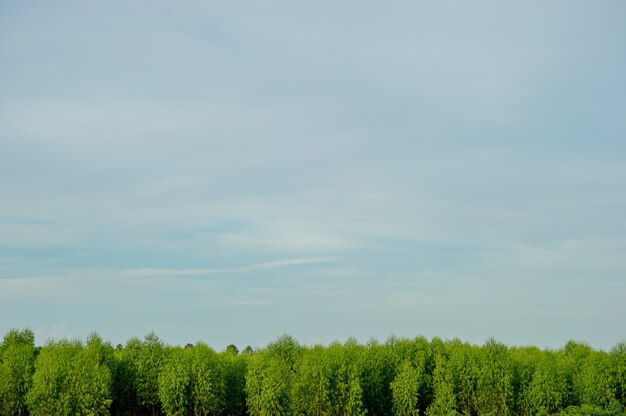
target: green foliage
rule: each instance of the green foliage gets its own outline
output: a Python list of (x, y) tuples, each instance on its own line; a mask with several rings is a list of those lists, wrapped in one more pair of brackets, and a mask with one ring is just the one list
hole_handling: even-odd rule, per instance
[(98, 361), (97, 357), (77, 341), (61, 341), (48, 344), (41, 352), (36, 361), (32, 387), (27, 395), (27, 402), (31, 414), (36, 416), (53, 415), (108, 415), (111, 402), (110, 395), (111, 374), (109, 369)]
[(612, 411), (622, 408), (618, 401), (617, 402), (615, 391), (611, 384), (611, 363), (610, 358), (606, 353), (593, 351), (588, 354), (578, 377), (579, 383), (581, 403), (591, 405), (606, 410)]
[(393, 397), (393, 414), (397, 416), (417, 416), (419, 412), (418, 404), (420, 383), (420, 372), (407, 358), (400, 364), (395, 378), (391, 384), (391, 388)]
[(335, 377), (337, 381), (336, 387), (337, 387), (335, 398), (333, 405), (334, 410), (334, 414), (341, 416), (361, 416), (367, 413), (363, 406), (362, 397), (362, 390), (358, 370), (355, 366), (351, 366), (347, 364), (342, 364), (339, 369)]
[(618, 400), (622, 407), (626, 407), (626, 341), (622, 341), (613, 348), (610, 353), (611, 364), (612, 372), (611, 370), (612, 386), (616, 393), (616, 399)]
[(162, 368), (159, 379), (159, 385), (158, 389), (160, 402), (166, 415), (171, 416), (179, 416), (192, 414), (192, 381), (191, 358), (184, 349), (177, 348), (170, 353), (167, 361)]
[(222, 353), (219, 358), (219, 363), (222, 367), (223, 377), (223, 386), (224, 390), (223, 409), (222, 413), (225, 415), (242, 415), (247, 414), (246, 407), (246, 400), (245, 389), (249, 358), (248, 354), (243, 353), (237, 356), (227, 353)]
[(56, 341), (35, 349), (33, 331), (10, 330), (0, 344), (0, 416), (112, 415), (121, 416), (169, 415), (262, 416), (288, 415), (301, 416), (361, 416), (394, 415), (455, 416), (462, 415), (577, 416), (624, 416), (626, 376), (626, 343), (622, 342), (609, 352), (597, 351), (585, 344), (570, 341), (559, 351), (540, 350), (534, 347), (510, 348), (490, 338), (483, 346), (470, 345), (459, 340), (390, 338), (382, 344), (374, 340), (362, 346), (355, 340), (323, 346), (307, 347), (285, 334), (261, 350), (247, 348), (240, 355), (232, 345), (219, 354), (205, 344), (187, 345), (183, 348), (165, 346), (153, 332), (143, 339), (133, 338), (115, 348), (96, 334), (90, 335), (84, 344), (78, 341)]
[(113, 358), (110, 365), (111, 377), (112, 378), (111, 393), (112, 402), (111, 407), (111, 414), (118, 415), (123, 413), (127, 410), (136, 409), (136, 401), (134, 393), (134, 376), (127, 362), (124, 358), (123, 352), (123, 348), (116, 348), (113, 354)]
[(275, 341), (271, 343), (267, 346), (266, 353), (270, 358), (284, 366), (285, 370), (289, 370), (284, 376), (289, 376), (294, 369), (296, 362), (299, 358), (300, 346), (294, 338), (286, 334), (281, 336)]
[(391, 414), (392, 410), (392, 399), (391, 384), (395, 375), (395, 364), (392, 352), (384, 345), (373, 340), (362, 350), (360, 366), (362, 370), (361, 382), (363, 391), (363, 405), (368, 411), (368, 415), (373, 416), (385, 416)]
[(291, 336), (282, 335), (275, 341), (269, 344), (266, 349), (251, 357), (249, 370), (246, 379), (246, 387), (248, 411), (254, 416), (265, 416), (290, 413), (291, 409), (291, 399), (290, 390), (300, 352), (300, 346)]
[(562, 366), (564, 370), (566, 386), (566, 394), (564, 400), (563, 407), (574, 406), (578, 406), (584, 403), (583, 393), (585, 381), (580, 369), (584, 366), (587, 357), (592, 351), (591, 346), (570, 340), (561, 351), (560, 358)]
[(225, 384), (224, 369), (226, 365), (221, 361), (236, 358), (228, 351), (226, 357), (221, 357), (213, 350), (204, 344), (199, 343), (189, 348), (175, 348), (169, 352), (159, 376), (159, 398), (163, 409), (167, 415), (187, 415), (191, 414), (198, 415), (220, 414), (224, 408), (227, 401), (225, 397)]
[[(226, 403), (224, 398), (225, 390), (224, 367), (219, 356), (213, 349), (202, 343), (198, 343), (189, 353), (191, 356), (191, 367), (192, 393), (194, 414), (199, 415), (216, 414), (220, 412)], [(233, 358), (230, 352), (227, 352), (228, 356), (226, 360)]]
[(286, 376), (289, 369), (285, 367), (285, 363), (273, 358), (262, 355), (256, 355), (251, 358), (249, 370), (246, 377), (246, 383), (247, 403), (249, 414), (253, 416), (269, 416), (286, 414), (290, 411), (289, 394), (289, 385)]
[(525, 347), (517, 348), (515, 347), (510, 349), (511, 365), (511, 386), (512, 390), (511, 397), (512, 404), (510, 410), (512, 414), (528, 414), (528, 408), (525, 397), (528, 393), (529, 387), (536, 369), (536, 365), (542, 358), (543, 353), (537, 347)]
[(233, 355), (238, 355), (239, 353), (239, 349), (233, 344), (229, 344), (226, 348), (226, 352), (227, 352)]
[(510, 367), (510, 360), (507, 347), (491, 338), (484, 345), (482, 352), (479, 376), (477, 386), (477, 406), (479, 415), (492, 415), (505, 416), (509, 414), (509, 402), (511, 390)]
[(626, 416), (626, 413), (622, 413), (618, 411), (608, 411), (598, 407), (587, 404), (584, 404), (580, 406), (570, 406), (558, 413), (561, 416)]
[(127, 410), (132, 414), (136, 414), (140, 406), (137, 392), (138, 378), (138, 371), (137, 364), (142, 342), (139, 338), (135, 337), (128, 340), (125, 347), (116, 350), (117, 365), (113, 373), (114, 385), (114, 401), (113, 405), (120, 414), (123, 410)]
[(564, 374), (559, 369), (557, 365), (556, 357), (554, 353), (547, 353), (546, 355), (539, 358), (530, 382), (525, 392), (523, 399), (523, 407), (525, 415), (546, 414), (550, 414), (554, 413), (561, 408), (565, 395), (565, 381)]
[(22, 331), (14, 330), (9, 331), (5, 336), (0, 346), (0, 415), (25, 415), (27, 411), (26, 400), (26, 396), (31, 386), (35, 360), (34, 335), (31, 330), (27, 329)]
[(157, 408), (159, 404), (159, 384), (158, 380), (160, 371), (164, 363), (166, 352), (163, 344), (156, 334), (152, 332), (145, 336), (144, 342), (139, 344), (138, 352), (134, 356), (133, 364), (136, 370), (135, 379), (135, 385), (137, 397), (139, 404), (151, 407), (153, 414), (157, 413)]
[(428, 408), (426, 412), (426, 416), (454, 416), (458, 415), (456, 408), (456, 401), (453, 389), (449, 379), (450, 377), (447, 370), (446, 359), (443, 355), (440, 354), (436, 356), (435, 363), (435, 369), (433, 378), (434, 388), (434, 400)]
[(331, 408), (330, 395), (330, 367), (325, 353), (323, 348), (318, 346), (310, 350), (304, 351), (298, 365), (297, 370), (298, 376), (293, 384), (292, 391), (292, 398), (293, 414), (298, 415), (322, 416), (329, 413)]
[(455, 340), (451, 346), (451, 350), (448, 365), (451, 381), (456, 399), (459, 413), (467, 415), (474, 415), (477, 413), (476, 402), (477, 381), (480, 367), (477, 359), (478, 349), (468, 344), (464, 344)]
[(343, 345), (336, 343), (330, 346), (327, 353), (329, 368), (330, 366), (330, 394), (331, 410), (329, 414), (339, 416), (348, 416), (363, 415), (368, 411), (364, 408), (363, 401), (363, 393), (361, 385), (361, 369), (360, 360), (362, 351), (354, 339), (350, 339)]

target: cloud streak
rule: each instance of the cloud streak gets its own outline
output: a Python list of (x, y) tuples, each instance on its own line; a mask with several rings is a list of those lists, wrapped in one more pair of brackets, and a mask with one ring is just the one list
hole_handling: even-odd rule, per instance
[(336, 259), (319, 257), (321, 258), (299, 258), (257, 263), (244, 266), (235, 267), (204, 269), (131, 269), (119, 271), (115, 271), (114, 274), (124, 277), (161, 277), (165, 276), (170, 277), (199, 276), (220, 274), (243, 273), (264, 270), (271, 270), (288, 267), (317, 264), (326, 263), (334, 261)]

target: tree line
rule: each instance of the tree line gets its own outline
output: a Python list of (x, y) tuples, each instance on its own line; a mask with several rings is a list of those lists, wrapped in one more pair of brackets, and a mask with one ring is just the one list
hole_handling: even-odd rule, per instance
[(621, 342), (609, 351), (595, 350), (585, 343), (571, 341), (557, 351), (532, 347), (510, 347), (491, 338), (481, 346), (454, 340), (391, 337), (382, 343), (374, 340), (362, 345), (352, 339), (326, 346), (305, 346), (286, 334), (256, 351), (249, 347), (240, 352), (233, 344), (220, 353), (203, 343), (183, 347), (166, 345), (152, 332), (143, 338), (132, 338), (124, 345), (114, 346), (93, 333), (85, 341), (69, 340), (50, 341), (42, 347), (36, 347), (32, 330), (9, 330), (0, 345), (0, 415), (52, 416), (57, 415), (236, 415), (267, 416), (287, 415), (336, 416), (392, 415), (403, 416), (445, 416), (626, 415), (626, 342)]

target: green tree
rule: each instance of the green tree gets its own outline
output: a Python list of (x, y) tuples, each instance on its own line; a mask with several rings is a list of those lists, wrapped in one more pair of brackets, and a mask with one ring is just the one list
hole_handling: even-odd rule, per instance
[(288, 414), (290, 410), (289, 396), (288, 392), (289, 386), (287, 379), (283, 376), (287, 370), (284, 364), (277, 360), (273, 359), (264, 353), (251, 357), (250, 366), (246, 378), (247, 407), (251, 416), (271, 416)]
[(370, 416), (385, 416), (392, 413), (392, 400), (391, 383), (395, 375), (395, 365), (392, 352), (385, 344), (380, 344), (375, 340), (370, 340), (366, 347), (362, 350), (360, 367), (361, 369), (361, 381), (363, 392), (363, 403)]
[(367, 413), (363, 403), (363, 391), (361, 385), (361, 349), (355, 339), (350, 339), (343, 345), (336, 343), (332, 345), (328, 348), (327, 358), (330, 371), (330, 381), (329, 396), (331, 404), (331, 415), (340, 416), (348, 416), (363, 415)]
[(230, 353), (234, 355), (238, 355), (239, 353), (239, 349), (233, 344), (229, 344), (226, 348), (226, 352)]
[(246, 380), (246, 391), (248, 395), (248, 409), (252, 416), (259, 416), (285, 414), (291, 412), (290, 389), (295, 372), (296, 364), (299, 358), (301, 348), (295, 339), (288, 335), (282, 335), (275, 341), (269, 344), (262, 352), (251, 357), (250, 368)]
[(440, 354), (436, 356), (435, 362), (436, 364), (433, 378), (434, 400), (428, 408), (426, 412), (426, 416), (454, 416), (458, 415), (456, 408), (456, 402), (454, 392), (451, 384), (449, 381), (449, 376), (446, 367), (446, 360), (444, 356)]
[(612, 386), (616, 393), (616, 398), (624, 409), (626, 406), (626, 341), (622, 341), (615, 346), (610, 352), (612, 372), (611, 371), (612, 381), (613, 379)]
[(477, 413), (476, 406), (476, 392), (478, 376), (477, 352), (478, 348), (462, 342), (455, 340), (450, 347), (450, 354), (448, 366), (459, 412), (466, 415), (473, 415)]
[(587, 355), (583, 366), (579, 374), (579, 383), (581, 404), (594, 406), (605, 410), (617, 412), (621, 410), (621, 406), (617, 400), (614, 388), (611, 384), (611, 361), (609, 356), (605, 352), (593, 351)]
[(106, 366), (99, 363), (96, 357), (83, 347), (79, 341), (61, 341), (52, 343), (43, 348), (36, 361), (32, 387), (27, 395), (27, 401), (30, 413), (36, 416), (53, 415), (108, 415), (111, 403), (110, 392), (111, 376), (110, 371)]
[(127, 342), (124, 348), (116, 351), (119, 364), (116, 369), (113, 377), (115, 381), (116, 386), (114, 390), (118, 393), (121, 411), (128, 411), (131, 415), (136, 415), (141, 407), (139, 403), (138, 392), (138, 366), (139, 356), (143, 342), (138, 337), (132, 337)]
[[(226, 407), (225, 398), (225, 388), (224, 367), (221, 362), (220, 356), (212, 349), (203, 343), (197, 343), (191, 352), (192, 359), (191, 364), (191, 368), (193, 384), (193, 403), (194, 413), (199, 416), (219, 413)], [(230, 351), (225, 353), (232, 358), (235, 358)]]
[(526, 398), (535, 370), (537, 364), (543, 357), (545, 353), (534, 347), (515, 347), (510, 349), (511, 365), (510, 369), (511, 379), (511, 405), (510, 410), (512, 414), (524, 414), (529, 410), (526, 402)]
[(155, 333), (152, 332), (145, 336), (144, 340), (139, 346), (136, 356), (133, 357), (135, 370), (136, 391), (139, 404), (150, 408), (153, 416), (157, 415), (159, 411), (159, 374), (165, 360), (166, 352), (163, 343)]
[(509, 402), (511, 390), (510, 381), (510, 362), (507, 347), (491, 338), (483, 345), (479, 377), (477, 387), (477, 402), (479, 415), (490, 415), (505, 416), (509, 414)]
[(560, 364), (563, 368), (566, 386), (566, 393), (563, 399), (563, 407), (574, 406), (579, 406), (584, 399), (583, 395), (585, 381), (583, 375), (580, 370), (584, 367), (587, 357), (593, 350), (588, 344), (577, 342), (570, 340), (566, 344), (560, 351), (559, 358)]
[(537, 357), (538, 361), (530, 383), (524, 395), (523, 404), (524, 413), (528, 415), (545, 414), (550, 414), (554, 413), (562, 407), (565, 390), (565, 380), (563, 374), (559, 370), (555, 353), (545, 352)]
[(223, 398), (222, 402), (223, 406), (222, 414), (227, 415), (247, 415), (246, 404), (246, 396), (245, 392), (246, 378), (250, 356), (244, 353), (235, 356), (229, 353), (223, 353), (219, 355), (223, 378)]
[(34, 336), (33, 332), (29, 329), (25, 329), (21, 331), (15, 329), (8, 332), (4, 337), (3, 341), (0, 345), (0, 415), (5, 415), (9, 416), (18, 415), (25, 415), (27, 411), (26, 396), (31, 386), (35, 359)]
[(292, 400), (293, 414), (298, 415), (322, 416), (329, 413), (331, 408), (329, 393), (330, 383), (330, 369), (327, 362), (324, 348), (320, 346), (303, 351), (301, 360), (298, 363), (295, 380), (292, 385)]
[(426, 405), (432, 401), (433, 392), (431, 378), (434, 365), (431, 346), (426, 338), (420, 336), (413, 339), (397, 339), (393, 337), (387, 340), (387, 344), (391, 349), (392, 354), (394, 358), (396, 368), (400, 368), (403, 361), (408, 359), (418, 371), (420, 376), (419, 389), (419, 403), (420, 411), (425, 411)]
[(193, 404), (192, 399), (193, 385), (191, 365), (191, 358), (185, 349), (180, 348), (176, 348), (170, 352), (167, 360), (164, 364), (158, 380), (158, 392), (160, 401), (165, 414), (169, 416), (180, 416), (192, 414)]
[(340, 367), (338, 378), (339, 380), (337, 384), (338, 390), (337, 400), (335, 403), (336, 414), (339, 416), (362, 416), (367, 413), (363, 406), (362, 397), (362, 391), (358, 369), (353, 366), (345, 365)]
[(129, 413), (136, 414), (136, 397), (134, 393), (134, 382), (132, 369), (128, 366), (128, 361), (124, 359), (124, 355), (123, 348), (116, 348), (113, 354), (113, 365), (110, 367), (112, 380), (111, 393), (112, 398), (111, 411), (111, 415), (120, 415)]
[(396, 376), (391, 384), (391, 388), (393, 397), (393, 414), (397, 416), (416, 416), (420, 413), (418, 405), (419, 401), (420, 377), (421, 375), (419, 370), (413, 366), (409, 360), (405, 359), (399, 366)]

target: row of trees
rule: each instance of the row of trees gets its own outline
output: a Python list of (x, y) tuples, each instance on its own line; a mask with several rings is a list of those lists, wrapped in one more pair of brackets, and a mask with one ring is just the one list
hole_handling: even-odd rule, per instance
[(27, 329), (8, 331), (0, 345), (0, 415), (241, 415), (264, 416), (288, 415), (341, 416), (382, 415), (417, 416), (490, 415), (622, 415), (626, 404), (626, 342), (620, 343), (609, 352), (594, 350), (585, 344), (571, 341), (559, 350), (543, 350), (533, 347), (509, 347), (490, 338), (482, 347), (457, 340), (390, 338), (384, 343), (373, 341), (363, 345), (351, 340), (326, 346), (302, 346), (290, 336), (282, 336), (257, 352), (247, 347), (242, 354), (232, 345), (220, 354), (203, 343), (182, 347), (165, 345), (153, 332), (142, 339), (132, 338), (123, 346), (114, 347), (94, 334), (85, 341), (53, 341), (35, 348), (33, 332)]
[(248, 356), (240, 355), (233, 345), (220, 355), (204, 344), (188, 345), (184, 348), (167, 346), (152, 332), (143, 339), (131, 338), (126, 345), (114, 347), (105, 342), (96, 334), (92, 334), (85, 342), (64, 340), (48, 342), (44, 347), (35, 348), (33, 332), (27, 329), (22, 331), (12, 330), (6, 334), (0, 348), (0, 415), (32, 415), (36, 416), (73, 415), (181, 415), (185, 414), (206, 415), (246, 415), (244, 390)]

